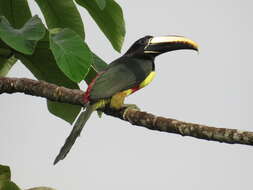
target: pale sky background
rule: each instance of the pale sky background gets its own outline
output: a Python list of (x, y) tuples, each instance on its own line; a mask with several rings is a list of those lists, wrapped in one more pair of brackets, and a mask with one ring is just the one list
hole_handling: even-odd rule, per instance
[[(59, 190), (100, 189), (120, 190), (139, 189), (151, 190), (184, 189), (204, 190), (223, 189), (235, 190), (252, 188), (253, 154), (253, 147), (242, 145), (231, 145), (212, 142), (171, 134), (153, 131), (140, 127), (136, 127), (118, 119), (105, 115), (100, 120), (95, 113), (87, 124), (81, 136), (65, 160), (53, 167), (53, 161), (71, 130), (70, 125), (60, 119), (53, 116), (47, 111), (45, 99), (19, 94), (13, 95), (1, 95), (0, 163), (11, 166), (12, 172), (12, 178), (21, 188), (29, 188), (35, 186), (50, 186)], [(135, 103), (143, 110), (162, 116), (169, 117), (189, 122), (194, 122), (213, 126), (253, 131), (253, 100), (252, 50), (253, 38), (253, 14), (251, 1), (225, 0), (195, 0), (191, 1), (183, 0), (170, 1), (160, 0), (153, 1), (141, 0), (118, 0), (124, 11), (127, 31), (123, 52), (137, 39), (146, 35), (160, 35), (173, 34), (184, 35), (198, 42), (200, 49), (199, 55), (192, 51), (180, 51), (164, 54), (156, 59), (157, 76), (150, 85), (127, 99), (127, 103)], [(80, 8), (84, 21), (87, 41), (92, 49), (109, 63), (121, 55), (114, 50), (84, 9)], [(9, 74), (11, 76), (34, 78), (30, 72), (21, 64), (17, 64)], [(41, 15), (33, 1), (29, 1), (34, 14)], [(87, 86), (82, 85), (83, 90)]]

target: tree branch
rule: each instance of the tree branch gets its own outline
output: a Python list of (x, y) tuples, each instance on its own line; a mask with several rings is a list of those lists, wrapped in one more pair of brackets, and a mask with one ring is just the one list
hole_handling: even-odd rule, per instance
[[(108, 108), (104, 108), (103, 112), (107, 114), (121, 119), (129, 122), (134, 125), (139, 126), (145, 127), (149, 129), (172, 133), (179, 134), (183, 136), (189, 136), (197, 138), (202, 139), (213, 141), (223, 142), (231, 144), (242, 144), (253, 145), (253, 132), (243, 131), (235, 129), (217, 128), (203, 125), (184, 122), (173, 119), (155, 116), (155, 115), (133, 109), (124, 110), (124, 109), (118, 111)], [(42, 81), (36, 81), (31, 79), (21, 78), (14, 78), (0, 77), (0, 94), (5, 93), (9, 93), (9, 94), (18, 92), (23, 93), (30, 95), (43, 97), (53, 101), (68, 103), (78, 105), (84, 105), (83, 100), (83, 91), (75, 89), (70, 89), (52, 84)]]

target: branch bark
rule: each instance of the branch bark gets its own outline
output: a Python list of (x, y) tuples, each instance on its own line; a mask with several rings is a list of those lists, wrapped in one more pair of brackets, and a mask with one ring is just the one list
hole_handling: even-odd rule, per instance
[[(219, 128), (207, 126), (199, 124), (190, 123), (179, 121), (174, 119), (161, 117), (145, 112), (139, 111), (135, 109), (121, 110), (114, 110), (107, 107), (102, 111), (107, 114), (121, 119), (129, 122), (133, 125), (145, 127), (149, 129), (171, 133), (179, 134), (183, 136), (189, 136), (197, 138), (202, 139), (227, 143), (232, 144), (240, 144), (253, 145), (253, 132), (243, 131), (235, 129)], [(30, 79), (24, 78), (16, 78), (0, 77), (0, 94), (5, 93), (24, 93), (30, 95), (42, 97), (46, 98), (50, 100), (78, 105), (84, 105), (83, 100), (83, 91), (75, 89), (69, 89), (64, 87), (60, 87), (56, 85), (42, 81), (38, 81)]]

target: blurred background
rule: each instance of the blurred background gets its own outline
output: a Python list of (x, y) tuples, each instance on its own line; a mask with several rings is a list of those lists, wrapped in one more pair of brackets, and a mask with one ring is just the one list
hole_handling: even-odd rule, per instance
[[(0, 151), (0, 163), (11, 166), (12, 172), (12, 179), (22, 188), (29, 188), (35, 186), (50, 186), (59, 190), (76, 189), (119, 189), (123, 190), (136, 189), (191, 189), (200, 190), (227, 189), (231, 190), (248, 189), (252, 186), (253, 154), (253, 147), (242, 145), (231, 145), (205, 141), (187, 137), (148, 130), (105, 115), (100, 120), (95, 113), (87, 124), (81, 136), (65, 160), (53, 167), (53, 161), (71, 130), (71, 126), (62, 120), (51, 115), (47, 110), (45, 99), (21, 94), (1, 95), (0, 100), (1, 110)], [(144, 110), (160, 116), (169, 117), (184, 121), (204, 124), (212, 126), (253, 131), (252, 122), (253, 100), (252, 50), (253, 38), (252, 5), (251, 1), (222, 0), (190, 1), (183, 0), (171, 1), (158, 0), (154, 1), (131, 1), (117, 0), (123, 9), (126, 23), (127, 34), (122, 52), (123, 54), (134, 41), (146, 35), (164, 35), (171, 34), (184, 35), (198, 42), (200, 49), (200, 53), (184, 50), (164, 54), (156, 59), (156, 77), (150, 85), (127, 98), (127, 103), (134, 103)], [(93, 51), (109, 63), (121, 55), (113, 50), (110, 44), (85, 10), (79, 7), (84, 21), (86, 33), (86, 40)], [(7, 76), (34, 78), (30, 72), (18, 62)], [(37, 6), (33, 1), (29, 1), (33, 13), (42, 16)], [(86, 86), (83, 82), (80, 87), (85, 90)]]

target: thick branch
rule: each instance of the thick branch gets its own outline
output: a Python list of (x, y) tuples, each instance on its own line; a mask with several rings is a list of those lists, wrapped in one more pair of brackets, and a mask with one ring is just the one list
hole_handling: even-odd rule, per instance
[[(197, 124), (183, 122), (178, 120), (155, 116), (155, 115), (133, 109), (116, 111), (109, 108), (104, 109), (106, 110), (102, 110), (107, 114), (116, 117), (129, 122), (134, 125), (149, 128), (147, 129), (162, 131), (172, 133), (179, 134), (183, 136), (189, 136), (201, 139), (223, 142), (232, 144), (236, 143), (241, 144), (253, 145), (253, 132), (242, 131), (234, 129), (218, 128)], [(0, 77), (0, 94), (5, 93), (14, 93), (19, 92), (31, 95), (36, 96), (44, 97), (53, 101), (63, 102), (73, 104), (79, 105), (83, 105), (82, 97), (84, 92), (80, 90), (75, 90), (62, 87), (42, 81), (37, 81), (29, 79), (21, 78), (14, 78)]]
[(24, 78), (16, 78), (0, 77), (0, 94), (5, 93), (18, 93), (16, 92), (24, 93), (29, 95), (43, 97), (48, 99), (54, 101), (73, 104), (82, 105), (82, 96), (83, 92), (79, 90), (75, 89), (71, 89), (63, 87), (58, 86), (54, 84), (45, 82), (46, 81), (38, 81), (30, 79)]

